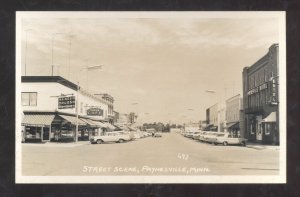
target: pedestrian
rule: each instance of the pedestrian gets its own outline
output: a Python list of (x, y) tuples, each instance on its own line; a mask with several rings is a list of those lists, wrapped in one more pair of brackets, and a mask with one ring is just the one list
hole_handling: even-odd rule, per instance
[(152, 132), (152, 137), (154, 137), (154, 132)]

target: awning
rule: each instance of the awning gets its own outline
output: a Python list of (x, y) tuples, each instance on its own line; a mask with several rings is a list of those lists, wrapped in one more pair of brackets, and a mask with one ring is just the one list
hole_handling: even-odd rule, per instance
[(96, 125), (93, 121), (92, 123), (92, 120), (87, 119), (83, 118), (80, 118), (80, 119), (90, 126), (93, 127), (97, 127), (97, 123)]
[[(71, 124), (76, 125), (76, 117), (72, 116), (63, 115), (59, 115), (60, 117), (66, 120), (71, 123)], [(78, 125), (79, 125), (83, 126), (87, 124), (87, 123), (83, 121), (79, 118), (78, 119)]]
[(267, 117), (262, 120), (262, 122), (276, 122), (276, 112), (271, 112)]
[(99, 128), (105, 127), (107, 126), (103, 123), (98, 121), (95, 121), (90, 119), (86, 119), (80, 118), (88, 124), (88, 125)]
[(214, 125), (210, 124), (208, 125), (202, 130), (207, 131)]
[(22, 121), (22, 125), (25, 126), (50, 126), (55, 116), (56, 115), (47, 115), (31, 114), (25, 114), (23, 119)]
[(112, 130), (116, 129), (117, 128), (113, 125), (107, 122), (103, 123), (107, 126), (106, 127)]
[(228, 123), (226, 127), (228, 129), (239, 129), (239, 122), (235, 122), (231, 123)]

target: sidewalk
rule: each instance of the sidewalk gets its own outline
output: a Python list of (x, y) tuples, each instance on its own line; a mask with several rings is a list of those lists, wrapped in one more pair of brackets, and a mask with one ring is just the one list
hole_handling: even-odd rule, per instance
[(84, 145), (88, 145), (91, 143), (88, 141), (78, 141), (77, 143), (73, 142), (53, 142), (37, 143), (22, 143), (22, 145), (27, 146), (34, 146), (51, 147), (75, 147)]
[(251, 148), (259, 150), (269, 149), (270, 150), (279, 150), (280, 148), (280, 146), (276, 145), (266, 145), (255, 143), (247, 142), (246, 145), (247, 148)]

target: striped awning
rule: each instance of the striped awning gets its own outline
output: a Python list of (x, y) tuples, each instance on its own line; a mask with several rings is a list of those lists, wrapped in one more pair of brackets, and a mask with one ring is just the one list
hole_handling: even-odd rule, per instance
[(106, 127), (107, 126), (103, 123), (98, 121), (90, 120), (92, 119), (81, 118), (81, 120), (82, 120), (88, 124), (89, 125), (93, 127), (102, 128), (102, 127)]
[[(76, 117), (72, 116), (63, 115), (59, 115), (59, 116), (69, 122), (74, 125), (76, 125)], [(88, 124), (79, 118), (78, 119), (78, 125), (85, 126), (83, 125), (87, 125)]]
[(25, 114), (23, 119), (22, 121), (22, 125), (25, 126), (50, 126), (55, 116), (56, 115), (48, 115), (32, 114)]
[(103, 123), (107, 126), (106, 127), (112, 130), (116, 129), (117, 128), (113, 125), (107, 122)]

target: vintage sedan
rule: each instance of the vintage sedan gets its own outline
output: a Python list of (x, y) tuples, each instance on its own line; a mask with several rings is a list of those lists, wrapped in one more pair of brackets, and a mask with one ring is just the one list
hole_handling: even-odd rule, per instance
[(156, 132), (155, 134), (154, 132), (154, 137), (162, 137), (162, 133), (160, 132)]
[(199, 139), (200, 135), (200, 132), (202, 131), (195, 131), (194, 133), (193, 131), (192, 138), (192, 139), (196, 140)]
[(98, 143), (96, 144), (101, 144), (106, 142), (110, 142), (123, 143), (123, 142), (132, 140), (132, 136), (129, 134), (125, 132), (119, 131), (115, 132), (106, 132), (106, 134), (101, 136), (95, 136), (90, 139), (90, 142), (93, 144)]
[(213, 138), (211, 142), (216, 145), (219, 144), (223, 144), (224, 146), (231, 145), (239, 145), (246, 146), (247, 139), (233, 136), (228, 133), (221, 133), (223, 134), (219, 134), (214, 137), (216, 138)]

